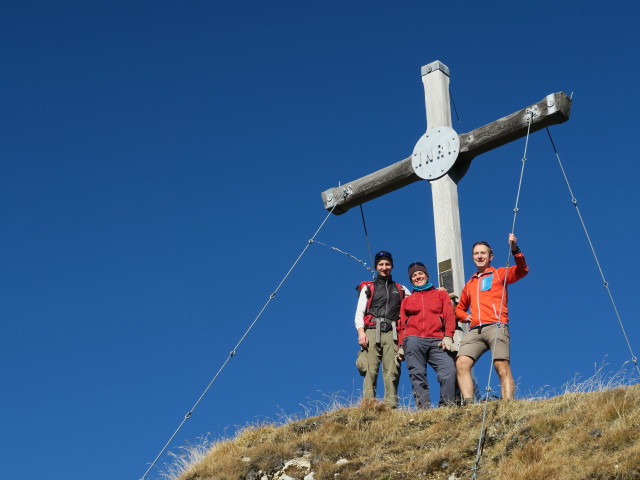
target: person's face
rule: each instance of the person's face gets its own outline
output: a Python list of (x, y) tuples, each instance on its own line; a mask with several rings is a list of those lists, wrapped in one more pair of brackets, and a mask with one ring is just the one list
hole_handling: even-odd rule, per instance
[(424, 272), (421, 271), (417, 271), (413, 273), (411, 277), (411, 281), (414, 286), (421, 286), (426, 285), (427, 282), (429, 278)]
[(489, 267), (491, 262), (493, 258), (493, 254), (491, 254), (488, 246), (484, 245), (476, 245), (473, 249), (472, 256), (473, 254), (473, 260), (478, 270), (482, 271), (488, 267)]
[(393, 268), (391, 263), (388, 259), (383, 259), (378, 262), (376, 266), (376, 270), (379, 276), (383, 277), (387, 277), (390, 276), (392, 268)]

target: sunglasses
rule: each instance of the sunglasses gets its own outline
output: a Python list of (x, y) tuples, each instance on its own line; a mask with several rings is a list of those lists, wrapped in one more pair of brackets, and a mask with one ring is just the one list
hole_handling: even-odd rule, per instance
[(390, 252), (385, 251), (381, 251), (377, 253), (376, 252), (375, 259), (377, 260), (383, 257), (392, 258), (392, 256)]

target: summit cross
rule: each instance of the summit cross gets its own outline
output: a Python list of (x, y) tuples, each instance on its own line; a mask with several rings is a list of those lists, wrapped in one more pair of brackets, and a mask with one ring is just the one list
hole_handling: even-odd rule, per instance
[[(570, 115), (571, 99), (562, 92), (549, 95), (539, 102), (472, 131), (457, 135), (451, 129), (451, 117), (449, 87), (450, 76), (448, 67), (438, 60), (422, 67), (421, 71), (425, 94), (427, 125), (427, 131), (410, 157), (342, 186), (331, 188), (321, 193), (325, 209), (339, 215), (354, 207), (425, 178), (431, 182), (439, 285), (459, 296), (464, 285), (462, 247), (457, 185), (466, 173), (473, 159), (477, 156), (546, 127), (567, 121)], [(431, 135), (430, 141), (436, 141), (435, 148), (431, 142), (427, 149), (419, 148), (423, 139)], [(439, 158), (449, 156), (453, 159), (453, 164), (440, 167)], [(430, 175), (426, 177), (420, 170), (422, 164), (430, 165)], [(451, 131), (457, 138), (453, 143), (445, 136)]]

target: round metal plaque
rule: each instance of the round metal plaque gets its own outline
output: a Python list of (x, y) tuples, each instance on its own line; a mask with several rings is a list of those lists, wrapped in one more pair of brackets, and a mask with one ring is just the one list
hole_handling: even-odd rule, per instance
[(441, 177), (446, 174), (453, 165), (458, 156), (460, 148), (460, 141), (457, 133), (450, 127), (442, 126), (428, 130), (419, 140), (414, 149), (412, 157), (412, 166), (414, 171), (419, 177), (429, 180), (434, 180)]

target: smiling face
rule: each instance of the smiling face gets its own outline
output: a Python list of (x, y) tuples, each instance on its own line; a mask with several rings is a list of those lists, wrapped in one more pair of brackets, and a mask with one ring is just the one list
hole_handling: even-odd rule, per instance
[(472, 256), (473, 254), (473, 260), (477, 268), (480, 273), (484, 272), (490, 265), (493, 258), (493, 253), (488, 245), (478, 244), (473, 247)]
[(424, 272), (419, 270), (420, 271), (415, 271), (411, 276), (411, 281), (414, 286), (421, 286), (425, 285), (428, 281), (429, 277)]
[(385, 259), (381, 259), (376, 265), (376, 270), (379, 276), (382, 277), (390, 277), (392, 268), (392, 264), (389, 260)]

